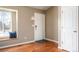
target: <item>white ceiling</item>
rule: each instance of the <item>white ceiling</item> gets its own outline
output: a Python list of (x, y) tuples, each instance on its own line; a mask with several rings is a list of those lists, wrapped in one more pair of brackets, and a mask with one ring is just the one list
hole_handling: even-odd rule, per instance
[(32, 6), (30, 7), (42, 10), (46, 10), (52, 6)]

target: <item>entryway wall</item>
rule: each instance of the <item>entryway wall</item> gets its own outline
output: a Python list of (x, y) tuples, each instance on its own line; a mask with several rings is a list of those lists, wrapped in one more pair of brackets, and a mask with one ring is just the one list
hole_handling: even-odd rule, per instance
[(44, 21), (46, 21), (45, 25), (46, 23), (45, 27), (46, 25), (45, 30), (46, 28), (45, 32), (47, 34), (45, 34), (47, 39), (54, 40), (54, 41), (58, 41), (58, 7), (56, 6), (54, 6), (52, 7), (47, 10), (46, 11), (46, 20)]

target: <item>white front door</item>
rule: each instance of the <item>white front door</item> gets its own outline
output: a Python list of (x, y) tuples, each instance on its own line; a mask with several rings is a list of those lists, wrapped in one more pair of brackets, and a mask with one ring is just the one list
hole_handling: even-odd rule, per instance
[(34, 16), (34, 38), (36, 41), (39, 40), (45, 39), (45, 15), (40, 13), (35, 13)]
[(62, 6), (64, 7), (61, 7), (61, 46), (64, 50), (73, 51), (78, 51), (77, 49), (78, 45), (77, 47), (78, 41), (78, 7), (74, 6), (69, 6), (71, 7), (67, 6), (69, 7), (65, 6)]

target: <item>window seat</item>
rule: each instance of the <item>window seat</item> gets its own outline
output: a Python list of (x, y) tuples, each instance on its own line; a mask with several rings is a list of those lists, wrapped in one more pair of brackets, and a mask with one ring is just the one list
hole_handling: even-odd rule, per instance
[(5, 33), (0, 33), (0, 41), (6, 40), (10, 40), (9, 39), (10, 36), (8, 32), (3, 32)]

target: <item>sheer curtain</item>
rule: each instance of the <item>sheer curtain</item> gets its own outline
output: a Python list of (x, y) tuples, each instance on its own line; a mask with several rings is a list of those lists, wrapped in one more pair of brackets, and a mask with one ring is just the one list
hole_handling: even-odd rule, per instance
[(13, 31), (11, 30), (12, 28), (12, 16), (11, 12), (4, 11), (0, 11), (0, 33), (9, 32)]

